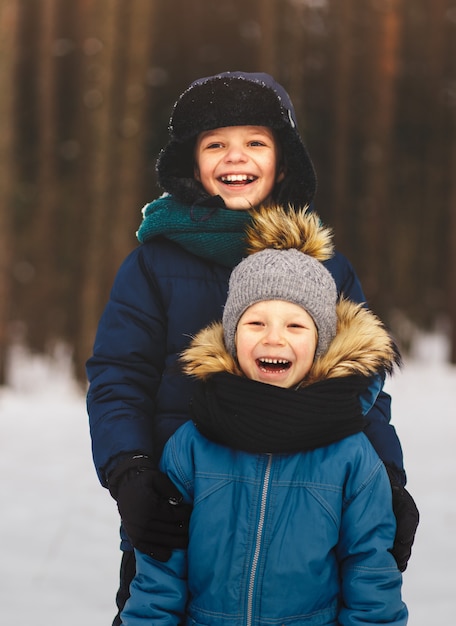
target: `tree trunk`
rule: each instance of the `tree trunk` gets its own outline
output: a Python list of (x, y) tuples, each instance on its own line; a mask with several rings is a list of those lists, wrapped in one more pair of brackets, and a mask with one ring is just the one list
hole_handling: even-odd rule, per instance
[(59, 235), (58, 228), (57, 213), (59, 206), (59, 189), (57, 169), (57, 93), (55, 57), (53, 48), (56, 38), (56, 13), (58, 9), (59, 0), (41, 0), (39, 8), (39, 28), (38, 51), (35, 68), (38, 78), (36, 108), (36, 114), (39, 121), (36, 151), (36, 185), (35, 201), (32, 208), (26, 236), (29, 259), (34, 269), (34, 278), (26, 289), (27, 315), (27, 341), (30, 347), (42, 352), (50, 348), (49, 341), (61, 336), (62, 320), (57, 314), (58, 306), (59, 264), (56, 255), (56, 248)]
[[(80, 262), (82, 266), (80, 292), (78, 300), (79, 328), (76, 350), (76, 363), (81, 364), (90, 354), (99, 315), (108, 287), (105, 283), (105, 272), (106, 256), (110, 254), (109, 242), (109, 190), (117, 174), (112, 167), (112, 139), (116, 131), (113, 121), (113, 111), (117, 94), (114, 93), (115, 73), (114, 61), (115, 57), (117, 19), (120, 3), (107, 0), (89, 0), (83, 5), (79, 16), (81, 29), (81, 45), (84, 50), (83, 66), (82, 101), (80, 127), (83, 146), (83, 157), (80, 164), (81, 184), (83, 188), (81, 207), (85, 230)], [(94, 37), (84, 30), (90, 24)]]
[(257, 9), (260, 27), (260, 36), (258, 48), (258, 67), (278, 79), (280, 53), (279, 46), (285, 42), (279, 43), (279, 36), (278, 31), (280, 27), (280, 21), (281, 13), (287, 9), (283, 8), (279, 14), (277, 0), (258, 0), (258, 5)]
[(362, 147), (364, 160), (363, 167), (364, 171), (361, 200), (362, 206), (360, 235), (364, 243), (363, 261), (368, 268), (366, 289), (368, 297), (375, 308), (379, 308), (384, 291), (389, 289), (388, 281), (383, 279), (388, 276), (388, 270), (384, 271), (389, 255), (385, 248), (389, 240), (389, 196), (392, 148), (393, 142), (393, 127), (395, 119), (395, 83), (398, 70), (398, 50), (400, 27), (399, 0), (390, 0), (373, 6), (369, 20), (371, 27), (368, 32), (371, 38), (370, 49), (365, 68), (365, 80), (370, 102), (363, 120), (363, 131), (364, 139)]
[(88, 152), (84, 160), (83, 180), (87, 181), (86, 198), (87, 209), (82, 284), (79, 313), (78, 338), (75, 357), (78, 378), (82, 377), (85, 360), (90, 356), (98, 321), (108, 297), (113, 278), (120, 263), (136, 243), (135, 234), (141, 219), (140, 210), (146, 199), (142, 195), (144, 187), (141, 182), (147, 175), (144, 169), (146, 151), (144, 125), (151, 122), (147, 118), (148, 111), (147, 72), (149, 64), (155, 6), (152, 2), (145, 4), (137, 1), (128, 3), (93, 0), (85, 17), (97, 25), (99, 41), (89, 41), (93, 53), (87, 59), (86, 110), (84, 116)]
[(11, 120), (13, 112), (13, 68), (15, 60), (18, 0), (1, 0), (0, 5), (0, 160), (0, 187), (2, 191), (0, 203), (0, 385), (5, 384), (7, 352), (10, 344), (9, 332), (12, 264), (12, 247), (14, 243), (14, 235), (11, 216), (14, 209), (14, 189), (15, 171), (12, 148), (14, 139)]
[(147, 200), (143, 181), (154, 174), (147, 170), (147, 138), (146, 127), (153, 124), (153, 120), (148, 117), (150, 110), (151, 89), (147, 84), (148, 69), (150, 65), (153, 24), (156, 10), (153, 2), (148, 3), (134, 2), (122, 5), (122, 11), (119, 15), (117, 43), (116, 80), (120, 87), (118, 98), (114, 98), (116, 131), (112, 141), (113, 167), (109, 198), (110, 209), (109, 213), (111, 253), (106, 260), (106, 279), (111, 283), (117, 267), (127, 254), (137, 243), (135, 234), (141, 219), (140, 210)]
[(345, 0), (334, 5), (332, 20), (334, 26), (334, 39), (331, 43), (333, 58), (331, 63), (333, 80), (330, 101), (330, 114), (333, 121), (333, 130), (331, 140), (331, 150), (327, 152), (330, 159), (330, 174), (331, 192), (330, 196), (331, 216), (331, 224), (335, 231), (336, 240), (343, 241), (349, 226), (347, 218), (349, 211), (349, 201), (350, 193), (349, 189), (351, 157), (351, 146), (353, 122), (352, 107), (354, 61), (353, 40), (353, 0)]
[[(449, 211), (448, 264), (442, 275), (447, 276), (446, 289), (447, 297), (444, 308), (448, 310), (450, 325), (450, 359), (452, 364), (456, 364), (456, 92), (451, 92), (447, 94), (446, 105), (448, 113), (450, 133), (447, 139), (448, 143), (451, 147), (451, 157), (449, 163), (449, 179), (450, 183), (449, 202)], [(446, 71), (450, 78), (447, 84), (451, 87), (450, 79), (456, 76), (456, 20), (452, 23), (448, 22), (446, 30), (446, 44), (444, 58), (446, 62)], [(454, 12), (454, 4), (453, 0), (448, 0), (448, 16), (451, 4)]]
[[(429, 120), (432, 120), (432, 130), (426, 134), (425, 154), (423, 156), (423, 201), (421, 225), (418, 232), (419, 265), (416, 273), (419, 278), (415, 283), (413, 299), (416, 307), (423, 307), (422, 322), (427, 328), (432, 327), (441, 316), (446, 304), (446, 286), (443, 281), (439, 286), (439, 277), (446, 274), (448, 260), (442, 245), (442, 227), (445, 223), (448, 209), (446, 205), (445, 180), (448, 170), (451, 171), (452, 155), (455, 137), (447, 132), (453, 125), (451, 108), (447, 107), (442, 92), (442, 86), (449, 80), (454, 80), (456, 65), (454, 57), (456, 52), (454, 27), (448, 38), (442, 27), (446, 19), (446, 10), (450, 8), (448, 0), (434, 0), (427, 10), (425, 49), (426, 55), (426, 75), (427, 87), (423, 96), (423, 108)], [(454, 184), (454, 176), (450, 176), (450, 192), (447, 196), (451, 197), (451, 188)], [(450, 221), (455, 204), (450, 202)], [(453, 65), (453, 71), (447, 72), (447, 64)], [(422, 284), (429, 286), (423, 295)], [(450, 244), (449, 255), (453, 253)], [(431, 211), (434, 219), (429, 219)]]

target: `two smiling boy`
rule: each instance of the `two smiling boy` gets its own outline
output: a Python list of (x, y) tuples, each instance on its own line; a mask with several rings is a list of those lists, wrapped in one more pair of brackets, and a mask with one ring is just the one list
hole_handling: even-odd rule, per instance
[[(165, 562), (173, 549), (186, 546), (190, 507), (187, 502), (175, 507), (167, 503), (170, 496), (181, 497), (174, 483), (156, 468), (166, 441), (189, 418), (188, 405), (194, 391), (194, 381), (175, 370), (178, 356), (187, 347), (188, 337), (222, 316), (230, 273), (246, 254), (245, 230), (253, 220), (249, 208), (265, 205), (299, 208), (312, 203), (316, 185), (314, 169), (297, 130), (293, 107), (285, 91), (269, 75), (234, 72), (196, 81), (177, 101), (171, 118), (170, 141), (159, 157), (157, 168), (159, 182), (168, 194), (146, 206), (138, 237), (142, 244), (126, 260), (117, 274), (110, 300), (100, 321), (92, 358), (86, 363), (90, 383), (88, 402), (94, 458), (100, 479), (116, 499), (122, 520), (124, 554), (118, 598), (119, 611), (128, 596), (130, 582), (135, 570), (132, 546)], [(397, 483), (403, 478), (402, 455), (395, 431), (389, 424), (389, 398), (381, 391), (367, 417), (365, 432)], [(359, 303), (365, 299), (350, 263), (337, 252), (324, 263), (334, 279), (338, 293)], [(410, 553), (411, 540), (397, 557), (404, 569)], [(113, 624), (121, 623), (118, 615)]]

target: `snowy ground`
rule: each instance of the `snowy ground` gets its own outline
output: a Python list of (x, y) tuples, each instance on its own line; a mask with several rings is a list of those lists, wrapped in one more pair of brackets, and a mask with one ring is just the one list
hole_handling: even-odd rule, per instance
[[(0, 389), (0, 534), (2, 541), (0, 568), (1, 624), (11, 626), (109, 626), (112, 620), (120, 554), (118, 550), (118, 521), (114, 501), (99, 485), (92, 465), (84, 396), (72, 383), (64, 353), (55, 363), (30, 358), (19, 351), (14, 354), (9, 387)], [(387, 386), (393, 397), (393, 418), (403, 445), (410, 490), (418, 503), (422, 517), (412, 559), (404, 577), (404, 598), (410, 610), (409, 626), (453, 626), (456, 622), (456, 459), (454, 452), (456, 437), (456, 368), (444, 363), (445, 346), (436, 338), (423, 338), (416, 347), (414, 356)]]

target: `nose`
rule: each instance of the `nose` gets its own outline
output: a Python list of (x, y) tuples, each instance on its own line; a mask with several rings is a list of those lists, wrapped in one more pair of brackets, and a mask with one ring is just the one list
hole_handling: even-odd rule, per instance
[(280, 328), (277, 326), (271, 326), (273, 325), (267, 327), (263, 339), (263, 343), (266, 345), (284, 345), (284, 338)]
[(228, 149), (225, 155), (225, 161), (232, 163), (245, 162), (247, 158), (245, 151), (243, 148), (242, 144), (233, 144), (235, 143), (229, 145)]

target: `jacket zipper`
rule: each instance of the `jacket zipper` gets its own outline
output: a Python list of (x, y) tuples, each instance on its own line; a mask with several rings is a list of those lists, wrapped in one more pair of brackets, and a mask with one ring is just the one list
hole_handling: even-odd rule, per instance
[(269, 486), (272, 461), (272, 455), (269, 455), (268, 461), (263, 479), (263, 483), (260, 506), (260, 515), (256, 535), (254, 555), (249, 579), (247, 605), (247, 615), (246, 626), (252, 626), (254, 586), (261, 547), (264, 524), (266, 512), (266, 504)]

